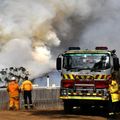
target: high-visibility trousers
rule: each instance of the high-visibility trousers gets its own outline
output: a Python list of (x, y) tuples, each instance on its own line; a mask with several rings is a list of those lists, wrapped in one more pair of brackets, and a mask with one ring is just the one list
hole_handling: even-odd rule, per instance
[(20, 106), (19, 97), (10, 97), (9, 100), (9, 108), (15, 108), (15, 110), (19, 110), (20, 108)]

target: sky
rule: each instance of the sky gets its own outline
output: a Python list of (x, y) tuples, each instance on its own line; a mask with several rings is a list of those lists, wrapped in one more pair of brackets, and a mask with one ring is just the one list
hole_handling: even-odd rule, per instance
[(24, 66), (30, 73), (31, 79), (45, 74), (54, 70), (55, 70), (57, 56), (71, 46), (78, 46), (82, 49), (93, 49), (97, 46), (107, 46), (111, 50), (116, 49), (119, 57), (120, 57), (119, 47), (120, 39), (119, 41), (120, 29), (120, 13), (119, 15), (120, 7), (120, 2), (117, 0), (61, 0), (63, 1), (57, 0), (0, 0), (0, 69), (11, 67), (19, 67)]

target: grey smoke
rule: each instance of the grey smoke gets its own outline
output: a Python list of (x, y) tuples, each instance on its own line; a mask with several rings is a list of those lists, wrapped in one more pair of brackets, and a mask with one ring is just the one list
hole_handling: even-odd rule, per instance
[(118, 0), (61, 0), (63, 1), (57, 0), (24, 0), (10, 0), (12, 1), (6, 0), (0, 0), (0, 44), (1, 48), (0, 57), (0, 69), (7, 67), (13, 66), (17, 67), (22, 66), (26, 67), (31, 73), (31, 77), (35, 77), (41, 75), (54, 69), (55, 69), (55, 60), (58, 54), (62, 52), (68, 48), (66, 47), (73, 46), (79, 46), (83, 49), (94, 49), (94, 47), (102, 45), (107, 46), (111, 49), (117, 49), (119, 52), (119, 35), (120, 27), (119, 25), (120, 17), (119, 13), (120, 9), (120, 5)]
[[(85, 47), (89, 46), (89, 49), (94, 49), (96, 45), (97, 46), (108, 46), (109, 50), (116, 49), (119, 57), (120, 57), (119, 48), (120, 38), (119, 33), (120, 35), (120, 22), (119, 24), (120, 18), (120, 13), (119, 15), (120, 7), (120, 2), (117, 0), (108, 0), (104, 2), (105, 3), (101, 5), (97, 11), (94, 11), (94, 14), (90, 17), (92, 17), (92, 19), (89, 25), (85, 28), (84, 32), (80, 37), (80, 38), (82, 41), (82, 48), (87, 48)], [(81, 44), (81, 40), (79, 43)]]

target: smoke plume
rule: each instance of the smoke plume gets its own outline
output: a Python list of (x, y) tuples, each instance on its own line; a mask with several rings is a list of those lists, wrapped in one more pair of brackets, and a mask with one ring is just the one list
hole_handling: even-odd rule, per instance
[(111, 49), (118, 49), (120, 44), (115, 44), (119, 42), (119, 31), (120, 27), (119, 24), (120, 16), (118, 12), (120, 8), (119, 2), (116, 0), (74, 0), (61, 0), (63, 1), (57, 0), (17, 0), (0, 0), (0, 69), (7, 67), (18, 67), (22, 66), (27, 68), (30, 72), (32, 78), (43, 74), (55, 69), (55, 59), (57, 55), (66, 49), (70, 46), (79, 46), (84, 49), (88, 48), (89, 49), (94, 47), (98, 45), (107, 45)]

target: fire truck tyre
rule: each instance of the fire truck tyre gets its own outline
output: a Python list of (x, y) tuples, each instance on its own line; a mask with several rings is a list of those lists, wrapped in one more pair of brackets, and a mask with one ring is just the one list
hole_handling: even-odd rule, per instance
[(107, 101), (107, 103), (99, 105), (96, 105), (96, 109), (98, 109), (96, 111), (100, 110), (98, 111), (105, 116), (108, 115), (108, 114), (110, 110), (109, 103)]
[(90, 106), (86, 105), (81, 105), (80, 107), (80, 111), (83, 113), (89, 112), (90, 108)]
[(67, 101), (64, 101), (64, 112), (67, 114), (72, 113), (73, 106)]

